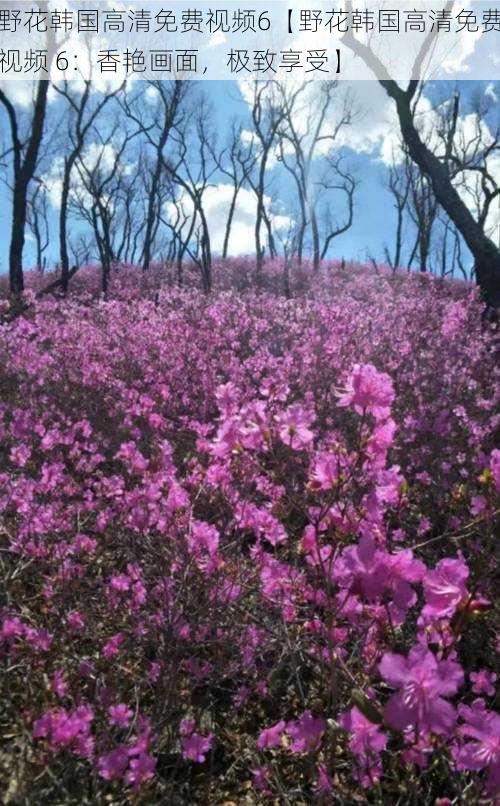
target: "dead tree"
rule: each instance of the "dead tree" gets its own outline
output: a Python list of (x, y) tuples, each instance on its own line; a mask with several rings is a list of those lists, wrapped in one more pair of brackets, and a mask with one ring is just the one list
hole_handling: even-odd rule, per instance
[[(127, 181), (122, 160), (128, 144), (135, 135), (127, 132), (118, 140), (118, 132), (122, 127), (118, 123), (105, 135), (99, 132), (94, 132), (97, 138), (95, 159), (93, 161), (85, 152), (78, 157), (77, 168), (81, 186), (72, 199), (72, 203), (81, 218), (89, 224), (94, 234), (102, 272), (102, 293), (106, 296), (112, 267), (117, 258), (116, 244), (122, 228), (121, 190), (123, 183)], [(113, 155), (110, 164), (106, 164), (106, 148), (112, 149)]]
[(208, 294), (212, 287), (212, 256), (210, 231), (205, 209), (205, 194), (210, 185), (210, 181), (216, 171), (217, 166), (212, 156), (215, 148), (214, 135), (211, 125), (211, 109), (202, 95), (196, 101), (196, 109), (193, 109), (192, 117), (181, 126), (177, 125), (172, 129), (172, 139), (176, 146), (176, 153), (169, 158), (163, 152), (162, 160), (166, 176), (189, 200), (192, 210), (192, 215), (197, 219), (197, 232), (199, 249), (196, 262), (200, 269), (203, 288)]
[[(453, 222), (473, 256), (475, 274), (484, 299), (488, 306), (496, 311), (500, 306), (500, 250), (493, 242), (485, 231), (484, 222), (474, 216), (453, 182), (453, 176), (449, 168), (451, 153), (438, 155), (426, 144), (419, 131), (416, 119), (417, 106), (424, 84), (420, 77), (425, 58), (435, 38), (435, 32), (428, 35), (423, 42), (414, 64), (413, 75), (418, 77), (410, 80), (406, 88), (401, 87), (390, 75), (386, 67), (369, 46), (358, 40), (351, 30), (341, 39), (355, 54), (362, 58), (395, 104), (402, 138), (411, 158), (428, 180), (436, 199)], [(454, 137), (450, 136), (449, 149), (454, 150)], [(352, 11), (352, 3), (348, 2), (347, 9)]]
[(328, 206), (324, 221), (323, 243), (320, 254), (320, 259), (325, 260), (333, 240), (348, 231), (352, 225), (354, 217), (354, 203), (355, 193), (358, 182), (350, 170), (344, 166), (343, 158), (333, 154), (329, 154), (326, 159), (326, 167), (323, 178), (317, 181), (321, 188), (329, 193), (333, 192), (341, 197), (346, 208), (344, 220), (339, 222), (338, 217), (333, 215)]
[(46, 267), (46, 262), (45, 253), (49, 245), (50, 238), (49, 221), (49, 204), (46, 186), (41, 179), (36, 179), (31, 188), (28, 194), (27, 217), (27, 223), (30, 229), (36, 244), (36, 267), (42, 274)]
[(35, 84), (33, 108), (28, 125), (28, 134), (25, 139), (21, 132), (19, 116), (14, 105), (5, 92), (0, 87), (0, 100), (8, 119), (10, 131), (13, 178), (12, 219), (9, 253), (9, 279), (11, 296), (19, 299), (24, 289), (23, 256), (27, 218), (29, 186), (35, 174), (38, 156), (43, 136), (46, 113), (49, 82), (45, 80), (39, 80)]
[(247, 143), (242, 140), (243, 126), (233, 121), (228, 145), (220, 153), (214, 152), (212, 156), (220, 172), (231, 181), (232, 193), (225, 228), (222, 254), (222, 258), (226, 259), (228, 255), (230, 236), (239, 194), (245, 183), (249, 181), (252, 171), (257, 159), (256, 146), (254, 139)]
[(387, 245), (383, 248), (387, 262), (393, 271), (400, 267), (403, 262), (403, 242), (405, 215), (410, 191), (407, 174), (402, 164), (394, 164), (389, 167), (386, 189), (391, 193), (396, 213), (396, 224), (394, 240), (394, 248), (392, 253)]
[(165, 150), (175, 125), (182, 126), (184, 106), (183, 102), (189, 91), (189, 82), (177, 80), (173, 81), (147, 81), (148, 89), (152, 94), (150, 103), (144, 103), (144, 93), (142, 89), (131, 98), (124, 96), (123, 107), (127, 115), (136, 125), (140, 134), (144, 135), (151, 152), (151, 156), (147, 188), (147, 203), (142, 254), (142, 268), (146, 272), (150, 265), (154, 249), (154, 236), (158, 229), (159, 215), (158, 202), (162, 173), (164, 169)]
[(414, 247), (410, 256), (408, 267), (412, 266), (414, 258), (418, 253), (418, 267), (420, 272), (425, 273), (430, 269), (428, 264), (431, 251), (431, 241), (438, 213), (438, 205), (431, 186), (426, 176), (422, 174), (411, 160), (407, 159), (405, 163), (405, 169), (409, 192), (409, 198), (407, 208), (409, 216), (416, 229), (416, 238)]
[[(284, 119), (286, 111), (283, 101), (283, 95), (279, 84), (274, 81), (255, 81), (253, 86), (252, 117), (253, 127), (259, 150), (256, 164), (257, 180), (251, 183), (257, 198), (257, 206), (255, 228), (256, 266), (256, 283), (261, 284), (264, 252), (262, 240), (262, 225), (266, 215), (265, 209), (266, 173), (270, 156), (276, 144), (277, 133)], [(272, 256), (275, 251), (272, 232), (268, 219), (269, 248)]]
[(123, 89), (124, 85), (119, 86), (113, 91), (104, 93), (100, 99), (96, 101), (97, 91), (93, 88), (91, 80), (85, 80), (83, 92), (74, 91), (69, 80), (53, 84), (54, 89), (64, 98), (68, 106), (67, 121), (68, 125), (69, 149), (64, 156), (62, 175), (61, 197), (59, 212), (59, 244), (61, 271), (61, 291), (67, 294), (69, 281), (69, 261), (67, 228), (69, 199), (73, 170), (84, 149), (87, 136), (92, 129), (100, 114), (111, 100)]
[(307, 81), (294, 91), (283, 90), (284, 120), (279, 130), (281, 140), (289, 144), (291, 155), (287, 153), (288, 149), (282, 146), (280, 156), (283, 163), (294, 179), (297, 189), (301, 214), (301, 224), (299, 236), (299, 260), (302, 254), (305, 231), (308, 225), (311, 231), (313, 265), (314, 271), (319, 269), (320, 261), (326, 253), (332, 239), (349, 227), (352, 222), (352, 214), (349, 224), (337, 229), (333, 227), (327, 235), (322, 249), (317, 206), (317, 186), (325, 190), (330, 189), (324, 179), (317, 180), (314, 175), (314, 165), (318, 158), (318, 151), (322, 146), (327, 154), (329, 173), (336, 173), (338, 181), (332, 187), (337, 190), (344, 189), (349, 203), (355, 186), (335, 166), (339, 164), (333, 153), (334, 144), (342, 128), (350, 124), (353, 118), (353, 105), (351, 96), (339, 97), (338, 109), (339, 113), (335, 115), (334, 103), (339, 84), (335, 80), (317, 83)]
[[(37, 80), (34, 84), (33, 107), (26, 125), (26, 135), (21, 130), (20, 117), (12, 101), (4, 90), (0, 88), (0, 102), (7, 117), (10, 136), (9, 153), (12, 163), (13, 182), (12, 187), (12, 220), (9, 253), (9, 282), (11, 295), (18, 300), (24, 289), (23, 255), (27, 217), (29, 186), (35, 174), (40, 149), (42, 142), (47, 109), (47, 101), (49, 84), (48, 80)], [(49, 30), (46, 34), (45, 45), (48, 53), (53, 50), (54, 42), (53, 31)], [(40, 11), (46, 11), (48, 6), (44, 0), (38, 0), (37, 4)]]

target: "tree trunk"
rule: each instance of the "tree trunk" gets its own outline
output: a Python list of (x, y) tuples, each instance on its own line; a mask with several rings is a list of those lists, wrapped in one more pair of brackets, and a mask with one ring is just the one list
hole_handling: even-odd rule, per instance
[(223, 260), (227, 259), (230, 235), (236, 206), (237, 196), (240, 188), (235, 187), (233, 193), (228, 214), (226, 225), (225, 232), (222, 255)]
[(27, 185), (16, 184), (14, 191), (11, 239), (9, 253), (9, 268), (10, 288), (11, 294), (15, 297), (19, 297), (22, 293), (24, 289), (24, 283), (22, 259), (25, 237), (27, 194)]
[(494, 309), (500, 308), (500, 252), (475, 219), (453, 185), (445, 166), (427, 147), (422, 140), (415, 126), (407, 94), (392, 82), (382, 82), (389, 95), (395, 99), (403, 138), (411, 157), (423, 173), (428, 177), (437, 200), (453, 222), (462, 236), (474, 258), (476, 276), (485, 302)]
[(18, 138), (17, 120), (14, 108), (4, 94), (0, 96), (9, 116), (12, 133), (15, 166), (14, 175), (13, 204), (11, 238), (9, 252), (9, 269), (10, 291), (13, 297), (20, 297), (24, 289), (23, 262), (23, 252), (25, 240), (25, 232), (27, 216), (27, 198), (29, 184), (33, 177), (35, 170), (43, 134), (49, 82), (41, 79), (38, 83), (30, 134), (23, 160), (21, 156), (21, 145)]
[(70, 159), (65, 162), (61, 195), (61, 203), (59, 217), (59, 239), (61, 272), (61, 289), (64, 294), (67, 294), (69, 283), (69, 258), (67, 244), (67, 214), (71, 172), (74, 161), (74, 159)]
[[(158, 142), (156, 145), (156, 157), (154, 170), (152, 176), (148, 197), (148, 208), (147, 212), (143, 254), (143, 270), (147, 271), (150, 265), (153, 246), (156, 233), (155, 224), (155, 212), (158, 190), (160, 182), (163, 163), (163, 152), (170, 134), (176, 115), (182, 89), (182, 82), (176, 81), (173, 93), (169, 103), (165, 108), (163, 124)], [(166, 98), (162, 95), (164, 103)]]
[(314, 208), (314, 204), (310, 203), (309, 208), (309, 214), (311, 225), (313, 252), (313, 268), (314, 272), (318, 272), (320, 265), (320, 243), (316, 212)]
[(263, 157), (260, 168), (259, 182), (257, 194), (257, 208), (255, 228), (256, 258), (256, 275), (257, 285), (260, 285), (262, 279), (263, 259), (263, 252), (261, 238), (261, 230), (263, 215), (263, 209), (264, 203), (263, 199), (264, 189), (265, 160)]

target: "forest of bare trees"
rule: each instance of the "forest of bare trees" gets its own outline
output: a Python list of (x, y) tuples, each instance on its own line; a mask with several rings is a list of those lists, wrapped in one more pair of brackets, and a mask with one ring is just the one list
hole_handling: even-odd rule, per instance
[[(54, 255), (48, 260), (50, 242), (58, 242), (56, 287), (65, 293), (78, 266), (97, 261), (102, 269), (102, 291), (106, 292), (110, 274), (119, 264), (134, 263), (147, 272), (152, 263), (167, 262), (175, 266), (179, 284), (183, 283), (183, 267), (187, 261), (197, 266), (204, 290), (211, 290), (214, 247), (206, 200), (212, 190), (223, 184), (230, 187), (221, 256), (231, 255), (231, 236), (242, 193), (255, 201), (254, 244), (248, 243), (248, 253), (255, 253), (255, 282), (259, 284), (264, 260), (281, 255), (300, 264), (307, 257), (314, 272), (325, 258), (337, 256), (336, 239), (352, 227), (361, 177), (346, 143), (350, 125), (365, 114), (354, 93), (336, 81), (284, 83), (273, 81), (249, 82), (244, 91), (244, 112), (233, 120), (226, 136), (218, 136), (214, 105), (203, 84), (175, 80), (101, 86), (90, 81), (32, 82), (32, 104), (20, 106), (11, 99), (8, 89), (0, 89), (0, 109), (7, 125), (0, 153), (1, 177), (8, 187), (12, 201), (9, 263), (10, 291), (15, 298), (23, 292), (24, 246), (28, 231), (35, 245), (38, 269), (54, 265)], [(396, 108), (401, 132), (392, 165), (383, 165), (381, 181), (392, 196), (393, 213), (385, 235), (385, 262), (391, 266), (468, 278), (471, 268), (489, 305), (500, 306), (500, 256), (488, 219), (500, 192), (492, 162), (499, 157), (499, 138), (489, 119), (491, 108), (484, 98), (467, 99), (468, 131), (462, 125), (465, 103), (458, 91), (433, 104), (431, 129), (419, 109), (425, 84), (413, 80), (405, 90), (390, 78), (371, 52), (355, 40), (350, 44), (373, 68)]]

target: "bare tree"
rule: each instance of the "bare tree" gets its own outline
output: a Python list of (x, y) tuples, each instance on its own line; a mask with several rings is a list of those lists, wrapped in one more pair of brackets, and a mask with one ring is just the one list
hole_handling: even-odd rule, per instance
[[(0, 102), (7, 116), (10, 135), (8, 154), (11, 158), (13, 178), (12, 191), (12, 221), (9, 251), (9, 276), (10, 292), (14, 298), (19, 298), (24, 290), (23, 255), (27, 217), (29, 187), (36, 171), (39, 152), (43, 137), (46, 114), (49, 82), (45, 80), (36, 80), (33, 87), (33, 107), (26, 123), (26, 128), (22, 126), (19, 115), (14, 104), (5, 91), (0, 88)], [(49, 30), (46, 34), (46, 43), (47, 53), (53, 49), (54, 41), (53, 32)], [(44, 0), (38, 0), (37, 4), (40, 11), (46, 11), (48, 7)]]
[[(257, 207), (255, 227), (256, 262), (256, 278), (258, 285), (261, 282), (264, 252), (262, 240), (262, 224), (266, 216), (265, 206), (266, 174), (271, 153), (276, 144), (276, 140), (279, 128), (285, 118), (286, 110), (283, 100), (283, 94), (281, 86), (276, 81), (255, 81), (253, 85), (252, 119), (254, 131), (259, 148), (256, 166), (257, 170), (257, 180), (251, 183), (257, 198)], [(273, 242), (272, 229), (267, 218), (270, 252), (275, 251)]]
[[(424, 81), (420, 79), (425, 58), (437, 34), (433, 32), (424, 39), (414, 64), (413, 75), (418, 77), (410, 80), (406, 88), (401, 87), (390, 75), (384, 64), (368, 45), (361, 43), (350, 30), (343, 37), (343, 42), (366, 63), (394, 103), (396, 108), (401, 134), (409, 155), (418, 168), (428, 179), (435, 197), (452, 221), (464, 240), (473, 256), (476, 277), (484, 298), (492, 309), (500, 308), (500, 251), (485, 232), (484, 221), (475, 217), (455, 186), (449, 166), (454, 143), (454, 129), (449, 130), (448, 151), (441, 155), (434, 153), (421, 136), (416, 119), (418, 102), (424, 87)], [(347, 2), (348, 11), (352, 11), (352, 2)], [(451, 9), (451, 2), (446, 5)]]
[(53, 84), (54, 90), (64, 98), (68, 106), (67, 122), (68, 126), (69, 149), (64, 156), (62, 174), (61, 197), (59, 212), (59, 242), (61, 273), (61, 290), (67, 294), (69, 281), (69, 262), (67, 228), (68, 216), (68, 207), (73, 168), (81, 156), (87, 136), (96, 122), (100, 114), (111, 100), (123, 89), (124, 85), (117, 86), (115, 90), (101, 94), (94, 89), (91, 80), (84, 81), (84, 88), (82, 93), (78, 88), (74, 89), (73, 83), (66, 80), (60, 83)]
[[(102, 293), (107, 294), (112, 265), (117, 260), (117, 244), (122, 232), (122, 219), (120, 202), (123, 198), (122, 189), (127, 182), (127, 176), (122, 158), (128, 145), (135, 133), (126, 132), (120, 139), (118, 133), (123, 127), (118, 123), (106, 134), (101, 131), (95, 133), (96, 138), (94, 159), (86, 152), (81, 153), (76, 163), (81, 185), (72, 198), (71, 203), (82, 219), (88, 223), (93, 230), (102, 270)], [(108, 159), (112, 152), (112, 159)]]
[(431, 186), (426, 176), (422, 174), (410, 159), (406, 159), (405, 166), (409, 196), (407, 208), (409, 216), (416, 228), (416, 238), (414, 247), (410, 256), (408, 266), (411, 267), (415, 256), (418, 252), (419, 264), (419, 272), (426, 273), (429, 269), (428, 263), (431, 250), (431, 240), (438, 212), (438, 205)]
[(49, 221), (49, 205), (47, 189), (42, 180), (38, 178), (28, 193), (27, 216), (27, 223), (30, 229), (36, 244), (36, 266), (41, 273), (44, 272), (46, 265), (45, 253), (49, 245), (50, 238)]
[(28, 134), (24, 137), (21, 131), (21, 125), (18, 114), (13, 103), (0, 87), (0, 102), (3, 106), (9, 122), (11, 143), (10, 154), (12, 158), (13, 182), (12, 220), (9, 253), (9, 272), (10, 292), (14, 298), (19, 298), (24, 289), (23, 255), (27, 217), (29, 185), (34, 176), (43, 135), (46, 112), (49, 81), (40, 80), (35, 83), (33, 109), (27, 127)]
[(286, 299), (290, 299), (292, 295), (291, 280), (291, 269), (296, 259), (298, 263), (298, 253), (301, 235), (301, 226), (296, 217), (291, 217), (288, 227), (283, 231), (278, 231), (277, 236), (282, 245), (283, 259), (283, 289)]
[(76, 266), (84, 265), (88, 265), (95, 256), (93, 250), (94, 243), (90, 233), (78, 233), (74, 238), (70, 238), (70, 247)]
[(181, 288), (183, 284), (183, 267), (186, 253), (200, 269), (202, 271), (198, 255), (191, 250), (191, 246), (196, 224), (197, 215), (195, 210), (192, 214), (187, 212), (182, 198), (176, 198), (174, 186), (171, 190), (170, 210), (172, 214), (168, 217), (161, 215), (161, 219), (171, 232), (171, 241), (169, 255), (170, 259), (175, 263), (178, 284)]
[(324, 228), (323, 243), (319, 257), (324, 260), (334, 239), (348, 231), (352, 225), (354, 217), (354, 198), (357, 185), (357, 181), (351, 172), (344, 165), (342, 158), (334, 154), (329, 154), (326, 159), (327, 167), (323, 178), (318, 181), (318, 185), (327, 191), (336, 193), (342, 197), (346, 209), (343, 221), (339, 222), (337, 216), (333, 215), (329, 206), (327, 205), (324, 216)]
[(228, 255), (230, 236), (236, 208), (238, 196), (245, 183), (249, 181), (252, 170), (257, 160), (256, 145), (254, 139), (247, 143), (243, 141), (243, 126), (233, 121), (228, 144), (218, 155), (215, 151), (212, 155), (219, 171), (232, 182), (232, 193), (225, 228), (222, 254), (222, 258), (226, 259)]
[[(334, 237), (346, 231), (352, 224), (352, 201), (355, 185), (352, 179), (340, 166), (340, 161), (333, 153), (334, 144), (342, 128), (353, 121), (353, 103), (350, 95), (338, 96), (337, 110), (333, 109), (339, 87), (338, 81), (319, 82), (305, 82), (293, 92), (283, 89), (284, 120), (279, 130), (282, 145), (280, 154), (281, 160), (294, 179), (298, 194), (301, 217), (298, 253), (301, 260), (306, 227), (310, 225), (312, 244), (313, 268), (317, 270)], [(346, 195), (349, 210), (347, 222), (338, 227), (329, 227), (322, 247), (320, 241), (320, 229), (318, 221), (317, 192), (318, 186), (323, 190), (342, 190)], [(320, 145), (324, 147), (327, 157), (329, 181), (324, 176), (317, 181), (314, 176), (313, 167)], [(289, 144), (291, 155), (283, 145), (283, 141)], [(325, 216), (325, 220), (330, 220), (330, 216)], [(335, 180), (330, 179), (333, 173)]]
[(449, 173), (455, 186), (474, 213), (476, 219), (489, 237), (493, 237), (495, 231), (489, 224), (489, 217), (495, 202), (500, 201), (500, 187), (494, 166), (500, 157), (500, 125), (498, 119), (498, 107), (496, 117), (496, 129), (492, 132), (488, 123), (492, 104), (485, 98), (484, 94), (473, 99), (471, 111), (467, 116), (467, 126), (461, 125), (462, 119), (459, 114), (462, 95), (456, 90), (451, 103), (441, 103), (437, 111), (442, 121), (437, 133), (441, 140)]
[(407, 173), (403, 164), (395, 164), (394, 163), (389, 167), (386, 187), (393, 197), (396, 214), (396, 224), (394, 240), (394, 248), (392, 254), (387, 244), (384, 248), (386, 259), (389, 265), (394, 271), (402, 265), (402, 259), (404, 228), (405, 214), (410, 190)]
[(175, 80), (170, 82), (166, 81), (151, 81), (147, 82), (150, 93), (150, 103), (144, 103), (144, 92), (142, 88), (132, 98), (124, 97), (123, 106), (127, 114), (136, 124), (140, 133), (146, 136), (146, 141), (152, 153), (147, 186), (147, 205), (142, 255), (142, 267), (145, 271), (150, 267), (154, 246), (154, 237), (158, 229), (159, 215), (158, 203), (162, 172), (164, 168), (165, 151), (171, 134), (175, 125), (182, 125), (183, 115), (183, 102), (189, 90), (189, 82)]
[[(118, 263), (135, 263), (140, 251), (140, 246), (146, 224), (146, 215), (148, 204), (148, 197), (147, 186), (144, 180), (145, 173), (142, 154), (140, 152), (135, 163), (131, 160), (125, 172), (119, 172), (115, 180), (115, 193), (114, 206), (119, 213), (115, 217), (116, 224), (112, 232), (114, 260)], [(158, 218), (155, 225), (159, 224)]]
[(192, 207), (192, 215), (196, 218), (197, 226), (195, 233), (198, 243), (198, 250), (196, 254), (196, 262), (200, 269), (204, 291), (209, 292), (212, 286), (212, 256), (210, 232), (204, 204), (204, 198), (217, 166), (212, 156), (215, 150), (215, 137), (212, 126), (212, 111), (205, 97), (201, 94), (196, 100), (191, 117), (180, 125), (176, 125), (172, 131), (172, 138), (176, 145), (176, 153), (169, 158), (162, 152), (162, 161), (167, 176), (188, 198)]

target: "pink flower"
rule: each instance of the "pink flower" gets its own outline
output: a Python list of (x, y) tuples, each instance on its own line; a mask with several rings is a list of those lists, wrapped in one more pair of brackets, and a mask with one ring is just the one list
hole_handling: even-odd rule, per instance
[(463, 673), (459, 664), (451, 660), (438, 661), (433, 653), (429, 652), (425, 647), (417, 645), (410, 652), (407, 658), (399, 654), (385, 653), (379, 665), (381, 676), (399, 691), (391, 696), (385, 708), (385, 720), (392, 727), (398, 730), (405, 730), (412, 728), (439, 734), (449, 735), (454, 726), (456, 719), (455, 709), (444, 698), (455, 694), (463, 681)]
[(290, 746), (291, 752), (296, 753), (309, 752), (314, 749), (320, 740), (326, 728), (326, 723), (324, 719), (320, 718), (314, 718), (310, 711), (306, 710), (301, 716), (298, 721), (288, 723), (286, 729), (287, 733), (291, 736), (293, 740)]
[(73, 545), (76, 551), (84, 553), (92, 553), (96, 549), (97, 545), (97, 541), (83, 534), (77, 534), (73, 541)]
[(48, 652), (53, 642), (54, 636), (46, 630), (42, 629), (38, 630), (30, 627), (26, 627), (25, 630), (26, 641), (35, 651), (42, 652)]
[(5, 618), (2, 624), (1, 636), (3, 640), (9, 643), (13, 641), (18, 637), (22, 636), (25, 632), (26, 628), (23, 622), (17, 617)]
[(31, 455), (31, 449), (26, 445), (22, 444), (17, 446), (12, 447), (10, 451), (9, 457), (12, 462), (21, 468), (25, 466)]
[(130, 441), (131, 442), (121, 444), (119, 451), (115, 454), (115, 458), (120, 459), (131, 473), (142, 474), (147, 468), (149, 464), (148, 460), (141, 453), (134, 442)]
[(445, 309), (443, 317), (443, 322), (441, 326), (441, 333), (448, 339), (453, 338), (459, 331), (464, 332), (464, 327), (467, 321), (468, 315), (468, 307), (465, 300), (459, 300), (456, 302), (449, 302)]
[(179, 729), (181, 736), (191, 736), (195, 730), (196, 726), (196, 722), (194, 718), (190, 717), (186, 717), (181, 720)]
[(441, 329), (442, 335), (446, 338), (451, 339), (458, 331), (463, 332), (468, 316), (468, 309), (466, 301), (460, 300), (455, 302), (451, 302), (446, 306), (443, 318)]
[(490, 459), (490, 468), (495, 486), (498, 491), (500, 491), (500, 449), (494, 449), (491, 454)]
[(125, 779), (127, 783), (132, 785), (136, 791), (141, 785), (141, 784), (153, 778), (155, 773), (157, 762), (155, 758), (145, 753), (130, 760), (129, 769), (125, 775)]
[(84, 617), (78, 611), (73, 611), (67, 614), (67, 622), (70, 629), (75, 632), (81, 632), (85, 627), (85, 621)]
[(78, 673), (83, 677), (90, 677), (94, 672), (94, 667), (92, 663), (86, 660), (82, 660), (78, 665)]
[(471, 708), (463, 705), (459, 707), (459, 714), (465, 723), (459, 726), (459, 732), (461, 736), (469, 737), (471, 740), (453, 749), (453, 754), (458, 770), (480, 771), (484, 769), (488, 770), (487, 789), (488, 793), (493, 796), (500, 794), (500, 716), (495, 712), (486, 710), (484, 700), (478, 699), (473, 704)]
[(123, 593), (129, 590), (131, 585), (131, 580), (126, 574), (121, 574), (112, 576), (109, 581), (109, 585), (112, 590), (121, 593)]
[(119, 745), (118, 747), (106, 754), (101, 755), (97, 760), (97, 766), (98, 774), (103, 778), (107, 780), (115, 780), (123, 777), (128, 765), (129, 757), (128, 749), (123, 745)]
[(494, 684), (497, 680), (497, 676), (496, 674), (485, 669), (482, 669), (475, 673), (474, 672), (469, 675), (470, 679), (473, 684), (471, 689), (477, 694), (484, 694), (488, 696), (493, 696), (495, 693), (495, 688)]
[(315, 489), (324, 490), (329, 490), (334, 488), (342, 471), (346, 465), (346, 461), (341, 461), (341, 456), (337, 454), (326, 451), (322, 451), (317, 454), (314, 465), (311, 482), (311, 486)]
[(332, 792), (333, 788), (333, 782), (331, 777), (328, 772), (325, 763), (320, 763), (317, 767), (317, 776), (314, 789), (318, 795), (327, 795)]
[(182, 749), (182, 755), (184, 759), (200, 763), (204, 763), (206, 753), (211, 749), (213, 742), (213, 734), (210, 733), (205, 737), (195, 732), (189, 736), (182, 739), (181, 743)]
[(314, 434), (309, 427), (315, 419), (314, 413), (307, 410), (299, 404), (295, 403), (290, 406), (278, 417), (279, 433), (280, 438), (284, 444), (296, 450), (300, 450), (306, 447), (313, 441)]
[(119, 703), (119, 704), (108, 707), (109, 720), (110, 724), (121, 728), (125, 728), (129, 725), (134, 712), (124, 703)]
[(111, 660), (117, 653), (118, 655), (120, 645), (125, 641), (124, 637), (121, 633), (117, 633), (111, 637), (105, 645), (102, 652), (103, 655), (106, 660)]
[(383, 466), (386, 461), (388, 450), (394, 442), (394, 437), (396, 430), (396, 422), (391, 418), (377, 423), (368, 441), (366, 450), (371, 459), (373, 465), (379, 467)]
[(380, 372), (371, 364), (355, 364), (346, 384), (346, 391), (339, 396), (338, 405), (342, 407), (352, 406), (358, 414), (370, 413), (378, 420), (387, 418), (390, 414), (391, 406), (395, 397), (393, 386), (391, 379), (386, 373)]
[(368, 788), (372, 786), (379, 780), (382, 773), (382, 767), (379, 754), (385, 749), (387, 742), (387, 736), (374, 724), (367, 719), (356, 706), (342, 715), (339, 721), (342, 727), (351, 734), (349, 741), (349, 748), (356, 758), (358, 765), (358, 777), (362, 786)]
[(52, 690), (60, 698), (64, 697), (67, 693), (69, 688), (68, 683), (64, 679), (63, 674), (63, 670), (57, 669), (54, 673), (52, 678), (51, 685)]
[(159, 680), (162, 670), (162, 662), (152, 661), (150, 664), (148, 672), (148, 676), (151, 682), (156, 682)]
[(340, 585), (351, 588), (355, 593), (361, 593), (369, 601), (375, 602), (383, 593), (390, 593), (391, 600), (388, 606), (391, 616), (398, 624), (402, 623), (409, 608), (416, 602), (417, 598), (412, 585), (421, 581), (425, 573), (425, 565), (414, 557), (411, 550), (402, 550), (391, 554), (384, 550), (376, 547), (374, 539), (370, 536), (363, 536), (357, 545), (346, 548), (336, 564), (335, 573)]
[(203, 521), (193, 521), (188, 537), (188, 546), (190, 553), (198, 556), (206, 551), (210, 557), (214, 557), (217, 552), (219, 541), (219, 533), (215, 527)]
[(147, 754), (150, 745), (154, 738), (151, 725), (149, 718), (141, 715), (137, 719), (138, 732), (134, 739), (133, 743), (129, 749), (129, 756), (135, 756)]
[(463, 560), (446, 558), (438, 562), (434, 570), (427, 573), (423, 580), (423, 585), (426, 602), (421, 614), (424, 621), (431, 621), (437, 619), (452, 617), (459, 605), (467, 599), (468, 594), (465, 582), (469, 575), (469, 570)]
[(421, 536), (425, 535), (431, 528), (432, 524), (429, 518), (425, 517), (420, 520), (417, 531), (417, 535)]
[(285, 722), (281, 719), (279, 722), (272, 726), (263, 730), (260, 734), (257, 740), (257, 747), (261, 750), (268, 748), (277, 747), (281, 745), (281, 737), (285, 729)]
[(74, 711), (70, 712), (62, 708), (52, 710), (45, 713), (33, 724), (33, 738), (47, 738), (54, 751), (60, 751), (66, 748), (71, 749), (76, 756), (88, 757), (92, 753), (93, 741), (90, 735), (90, 726), (93, 719), (93, 710), (87, 706), (79, 706)]
[(269, 768), (266, 766), (261, 766), (251, 770), (253, 781), (253, 787), (267, 797), (272, 797), (272, 791), (269, 786)]

